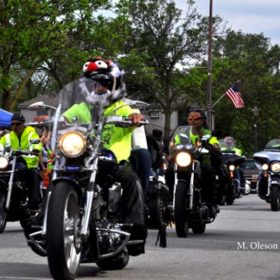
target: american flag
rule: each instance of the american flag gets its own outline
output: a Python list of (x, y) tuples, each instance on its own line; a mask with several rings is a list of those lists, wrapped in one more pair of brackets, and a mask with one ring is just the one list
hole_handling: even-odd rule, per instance
[(235, 84), (227, 90), (225, 94), (229, 97), (233, 104), (235, 108), (243, 108), (245, 105), (240, 93), (236, 84)]

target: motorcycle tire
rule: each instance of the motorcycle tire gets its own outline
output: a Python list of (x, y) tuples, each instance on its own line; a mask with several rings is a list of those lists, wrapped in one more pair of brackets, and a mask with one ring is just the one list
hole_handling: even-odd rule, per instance
[(192, 230), (194, 234), (202, 234), (204, 233), (206, 228), (206, 224), (204, 223), (200, 224), (195, 224), (192, 226)]
[(119, 270), (123, 269), (127, 265), (129, 261), (129, 257), (128, 250), (126, 249), (122, 251), (116, 256), (100, 260), (96, 263), (98, 267), (102, 269), (103, 270)]
[(279, 196), (280, 198), (279, 186), (277, 185), (272, 185), (270, 191), (270, 199), (271, 207), (271, 211), (278, 211), (279, 209)]
[(179, 182), (177, 185), (176, 189), (175, 198), (175, 207), (174, 211), (175, 217), (175, 225), (176, 233), (178, 237), (187, 237), (188, 233), (189, 221), (187, 213), (188, 198), (187, 191), (187, 185), (188, 184)]
[(4, 232), (6, 226), (7, 220), (7, 212), (6, 214), (4, 206), (5, 204), (5, 196), (0, 194), (0, 234)]
[(223, 204), (224, 206), (226, 201), (226, 197), (227, 196), (223, 195), (217, 199), (218, 203), (218, 204), (222, 206)]
[(161, 201), (159, 196), (157, 196), (154, 200), (150, 200), (147, 204), (149, 215), (146, 222), (148, 228), (159, 228), (160, 224), (161, 224), (160, 217), (160, 213)]
[(235, 186), (233, 183), (230, 188), (227, 192), (226, 197), (226, 201), (225, 201), (227, 205), (233, 205), (234, 201), (235, 193), (234, 189), (235, 191)]
[(233, 205), (234, 201), (235, 200), (231, 197), (227, 197), (226, 200), (226, 204), (229, 205)]
[(47, 229), (46, 238), (48, 263), (51, 274), (55, 280), (67, 279), (71, 280), (76, 278), (81, 258), (81, 241), (78, 233), (80, 225), (80, 211), (78, 195), (73, 186), (67, 182), (60, 181), (53, 187), (49, 202), (48, 209)]

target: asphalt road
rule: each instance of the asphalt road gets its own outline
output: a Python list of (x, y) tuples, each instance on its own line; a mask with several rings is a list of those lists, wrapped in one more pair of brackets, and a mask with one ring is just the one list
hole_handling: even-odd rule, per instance
[[(146, 249), (146, 254), (136, 257), (131, 257), (129, 264), (125, 269), (118, 271), (102, 271), (94, 264), (84, 264), (80, 267), (78, 279), (86, 280), (91, 279), (157, 279), (163, 280), (167, 279), (226, 280), (237, 280), (241, 279), (252, 280), (280, 280), (279, 256), (280, 250), (280, 212), (271, 212), (268, 204), (258, 198), (256, 194), (251, 194), (238, 199), (233, 206), (222, 206), (221, 211), (214, 223), (207, 225), (206, 232), (200, 235), (189, 234), (188, 238), (176, 238), (175, 228), (168, 228), (167, 248), (159, 248), (155, 243), (157, 234), (157, 230), (149, 230), (149, 234)], [(47, 259), (36, 255), (27, 246), (21, 229), (18, 223), (9, 223), (5, 232), (0, 235), (0, 280), (41, 280), (52, 279), (48, 270)]]

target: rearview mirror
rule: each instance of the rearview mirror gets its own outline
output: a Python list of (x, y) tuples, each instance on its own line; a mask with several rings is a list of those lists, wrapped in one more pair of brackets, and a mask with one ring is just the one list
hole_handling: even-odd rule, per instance
[(48, 108), (56, 111), (57, 109), (57, 108), (50, 105), (45, 104), (43, 101), (39, 101), (34, 103), (33, 103), (28, 106), (29, 109), (36, 109), (34, 110), (38, 109), (43, 108)]
[(40, 101), (38, 102), (36, 102), (29, 105), (28, 108), (40, 108), (45, 107), (45, 106), (44, 102)]

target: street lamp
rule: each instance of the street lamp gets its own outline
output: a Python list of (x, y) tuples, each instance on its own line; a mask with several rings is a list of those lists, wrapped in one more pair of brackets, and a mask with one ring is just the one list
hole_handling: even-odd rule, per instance
[(255, 149), (257, 152), (258, 146), (258, 131), (257, 122), (257, 118), (259, 115), (260, 109), (256, 106), (255, 105), (253, 109), (251, 109), (253, 113), (254, 117), (254, 125), (253, 123), (254, 129), (254, 139)]

